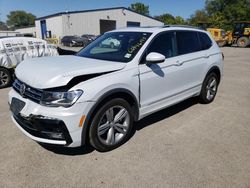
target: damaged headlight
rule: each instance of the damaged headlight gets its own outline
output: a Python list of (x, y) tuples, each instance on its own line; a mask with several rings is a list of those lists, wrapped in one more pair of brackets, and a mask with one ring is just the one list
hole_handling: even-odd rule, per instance
[(75, 91), (61, 92), (56, 92), (44, 91), (43, 94), (41, 101), (41, 105), (54, 107), (58, 107), (60, 106), (65, 107), (69, 107), (71, 106), (79, 99), (83, 92), (82, 90), (73, 90)]

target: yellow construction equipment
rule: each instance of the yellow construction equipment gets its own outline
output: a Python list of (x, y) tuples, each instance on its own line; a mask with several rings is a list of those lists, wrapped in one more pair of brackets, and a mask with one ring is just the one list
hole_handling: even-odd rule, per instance
[(218, 28), (212, 27), (211, 28), (212, 24), (208, 22), (199, 22), (198, 25), (199, 28), (203, 29), (208, 31), (220, 47), (224, 47), (223, 46), (227, 45), (228, 41), (228, 36), (226, 34), (225, 30)]
[(238, 21), (236, 22), (235, 22), (233, 31), (228, 31), (226, 34), (228, 42), (226, 42), (230, 45), (237, 45), (239, 47), (246, 47), (250, 45), (250, 21)]

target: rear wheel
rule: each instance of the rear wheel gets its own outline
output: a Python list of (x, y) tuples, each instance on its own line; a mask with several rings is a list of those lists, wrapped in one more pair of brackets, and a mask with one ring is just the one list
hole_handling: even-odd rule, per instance
[(12, 78), (11, 72), (7, 69), (3, 68), (0, 67), (0, 89), (3, 88), (7, 87), (11, 84)]
[(238, 47), (242, 47), (243, 48), (247, 47), (250, 43), (250, 41), (248, 37), (240, 37), (237, 41), (237, 43)]
[(131, 107), (128, 102), (123, 99), (117, 98), (110, 101), (103, 105), (97, 112), (91, 123), (89, 133), (90, 144), (98, 150), (103, 152), (112, 150), (118, 147), (127, 141), (131, 134), (133, 123), (133, 116)]
[(201, 103), (206, 104), (211, 103), (214, 99), (217, 93), (218, 83), (219, 83), (218, 76), (214, 73), (212, 73), (208, 75), (205, 79), (203, 83), (202, 88), (200, 95), (200, 99)]

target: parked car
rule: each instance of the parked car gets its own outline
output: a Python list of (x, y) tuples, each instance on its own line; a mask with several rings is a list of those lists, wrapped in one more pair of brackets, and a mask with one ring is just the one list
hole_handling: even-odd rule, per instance
[[(218, 46), (208, 32), (194, 28), (174, 26), (154, 28), (131, 28), (116, 30), (104, 34), (73, 56), (44, 57), (44, 58), (26, 60), (16, 68), (16, 79), (13, 85), (13, 89), (9, 92), (9, 100), (12, 118), (17, 127), (26, 135), (35, 141), (49, 144), (53, 144), (68, 147), (77, 147), (89, 143), (99, 151), (108, 151), (118, 147), (127, 141), (131, 134), (133, 127), (133, 123), (153, 113), (189, 98), (198, 96), (201, 102), (207, 104), (214, 100), (222, 76), (223, 64), (223, 56)], [(119, 41), (120, 48), (104, 47), (99, 45), (110, 38)]]
[(96, 39), (97, 37), (98, 36), (87, 34), (85, 34), (80, 37), (82, 38), (86, 38), (89, 42), (90, 43)]
[(54, 56), (58, 55), (56, 48), (54, 45), (49, 44), (45, 41), (40, 39), (25, 37), (4, 37), (0, 38), (0, 89), (3, 88), (7, 87), (12, 83), (14, 71), (16, 66), (22, 61), (28, 58), (35, 58), (45, 56)]
[(120, 41), (114, 38), (110, 37), (108, 38), (103, 41), (102, 40), (101, 46), (105, 47), (118, 48), (120, 45)]
[(78, 46), (83, 46), (83, 47), (87, 45), (89, 43), (88, 39), (79, 37), (80, 36), (64, 36), (61, 40), (61, 44), (64, 46), (71, 46), (69, 47)]

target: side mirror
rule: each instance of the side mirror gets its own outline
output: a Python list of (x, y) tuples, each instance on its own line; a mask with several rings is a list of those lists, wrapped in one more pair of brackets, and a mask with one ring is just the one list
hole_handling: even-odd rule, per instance
[(163, 55), (159, 53), (153, 52), (149, 53), (146, 57), (146, 62), (153, 63), (161, 63), (165, 61), (166, 57)]

